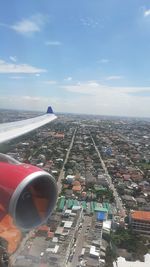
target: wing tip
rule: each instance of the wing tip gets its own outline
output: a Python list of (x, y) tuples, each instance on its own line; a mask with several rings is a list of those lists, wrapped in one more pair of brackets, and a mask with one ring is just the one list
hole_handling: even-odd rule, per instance
[(53, 110), (51, 106), (48, 106), (47, 110), (47, 114), (53, 114)]

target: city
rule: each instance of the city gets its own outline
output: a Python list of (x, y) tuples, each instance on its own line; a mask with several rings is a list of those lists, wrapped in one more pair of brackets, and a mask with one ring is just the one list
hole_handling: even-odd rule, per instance
[(1, 1), (0, 16), (0, 201), (0, 267), (150, 267), (150, 77), (150, 1), (144, 0), (74, 0), (12, 0)]
[[(9, 262), (9, 266), (23, 267), (28, 266), (53, 266), (80, 267), (85, 266), (90, 267), (113, 266), (118, 258), (118, 267), (121, 266), (120, 257), (126, 258), (125, 267), (130, 262), (140, 261), (141, 266), (147, 266), (146, 257), (150, 251), (150, 156), (150, 121), (145, 119), (85, 115), (59, 114), (57, 120), (29, 134), (12, 141), (7, 144), (1, 144), (0, 152), (5, 153), (22, 162), (26, 162), (37, 166), (50, 173), (57, 180), (58, 194), (57, 204), (47, 223), (29, 232), (22, 233), (13, 224), (11, 229), (7, 229), (5, 225), (1, 226), (0, 236), (6, 248), (1, 252), (2, 262)], [(35, 116), (36, 112), (11, 112), (1, 109), (0, 123), (5, 116), (5, 122), (27, 118)]]

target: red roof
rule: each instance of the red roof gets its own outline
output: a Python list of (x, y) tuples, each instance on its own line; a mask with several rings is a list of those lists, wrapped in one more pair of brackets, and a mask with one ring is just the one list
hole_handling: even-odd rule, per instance
[(150, 221), (150, 212), (146, 211), (133, 211), (131, 214), (131, 218), (136, 220), (149, 221)]
[(64, 133), (57, 133), (53, 136), (59, 138), (64, 138)]
[(73, 184), (75, 186), (80, 186), (80, 182), (78, 181), (74, 181)]
[(38, 230), (43, 231), (49, 231), (50, 228), (47, 226), (45, 225), (43, 225), (39, 227), (38, 226)]
[(48, 237), (51, 238), (55, 237), (54, 236), (54, 232), (50, 232), (49, 230), (48, 235)]
[(74, 191), (81, 191), (81, 185), (74, 185), (72, 189)]
[(128, 180), (132, 177), (128, 174), (124, 174), (123, 176), (124, 180)]

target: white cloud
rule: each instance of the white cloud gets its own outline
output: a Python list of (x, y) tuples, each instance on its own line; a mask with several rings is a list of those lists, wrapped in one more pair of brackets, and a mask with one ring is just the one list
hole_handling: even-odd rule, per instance
[(74, 85), (70, 85), (62, 86), (62, 88), (70, 92), (82, 94), (93, 95), (97, 94), (97, 93), (99, 89), (99, 87), (101, 88), (105, 88), (105, 86), (101, 85), (95, 81), (89, 81), (85, 83), (82, 83), (78, 82), (78, 83)]
[(106, 77), (106, 80), (119, 80), (123, 79), (123, 76), (115, 75), (111, 76)]
[(72, 81), (72, 77), (68, 77), (63, 80), (69, 82)]
[[(52, 106), (54, 111), (56, 110), (56, 106), (57, 108), (57, 110), (61, 111), (61, 108), (62, 100), (58, 98), (52, 97), (43, 97), (41, 94), (41, 96), (23, 95), (18, 97), (18, 95), (10, 95), (6, 96), (0, 96), (0, 107), (3, 108), (7, 108), (16, 109), (17, 106), (17, 109), (32, 110), (37, 110), (45, 112), (46, 111), (48, 106)], [(34, 89), (33, 90), (34, 92)]]
[[(116, 87), (103, 85), (93, 81), (88, 82), (80, 83), (73, 85), (67, 85), (62, 87), (68, 94), (72, 93), (72, 98), (69, 99), (70, 112), (74, 112), (83, 113), (87, 113), (103, 115), (117, 115), (122, 116), (120, 115), (133, 116), (149, 116), (150, 112), (149, 97), (141, 96), (142, 92), (150, 94), (150, 87)], [(144, 102), (144, 105), (140, 104)]]
[(102, 94), (115, 92), (119, 94), (121, 93), (126, 94), (138, 93), (139, 91), (141, 94), (142, 90), (144, 92), (149, 92), (150, 94), (150, 87), (121, 87), (109, 86), (101, 84), (96, 81), (86, 81), (88, 82), (79, 83), (72, 85), (67, 85), (62, 87), (66, 90), (66, 91), (83, 94), (99, 96), (102, 92)]
[(11, 28), (13, 30), (18, 33), (26, 36), (30, 36), (34, 33), (36, 32), (40, 32), (41, 31), (43, 26), (45, 25), (48, 20), (48, 17), (41, 14), (36, 14), (28, 18), (24, 19), (21, 20), (17, 22), (12, 25), (2, 25)]
[(7, 62), (3, 60), (0, 59), (0, 73), (18, 73), (33, 74), (46, 72), (46, 70), (44, 69), (38, 68), (31, 65), (25, 64), (18, 64)]
[(59, 46), (63, 44), (59, 41), (47, 41), (46, 40), (45, 45), (50, 46)]
[(12, 29), (19, 33), (27, 35), (25, 34), (27, 34), (35, 32), (40, 31), (40, 27), (37, 25), (35, 24), (37, 23), (27, 20), (22, 20), (22, 21), (17, 23), (12, 26)]
[(48, 81), (44, 81), (44, 83), (49, 85), (53, 85), (57, 84), (57, 81), (53, 80), (46, 80)]
[(98, 91), (96, 90), (99, 90), (99, 87), (106, 87), (99, 84), (95, 81), (87, 81), (89, 82), (82, 83), (78, 82), (77, 84), (73, 85), (68, 85), (61, 87), (70, 92), (88, 95), (95, 95)]
[(88, 87), (89, 86), (94, 88), (99, 87), (99, 83), (96, 81), (89, 81), (88, 83)]
[(30, 96), (26, 95), (28, 96), (21, 96), (22, 101), (23, 100), (32, 101), (40, 101), (40, 97)]
[(109, 59), (104, 59), (106, 58), (102, 59), (101, 58), (100, 63), (102, 63), (104, 64), (109, 63)]
[(150, 9), (146, 10), (144, 10), (144, 17), (146, 17), (150, 16)]
[(18, 61), (17, 60), (17, 57), (15, 56), (10, 56), (9, 59), (14, 62)]

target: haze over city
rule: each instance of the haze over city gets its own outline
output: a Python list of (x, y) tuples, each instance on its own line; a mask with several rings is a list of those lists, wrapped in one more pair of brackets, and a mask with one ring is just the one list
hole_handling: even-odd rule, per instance
[(150, 108), (149, 104), (150, 94), (149, 64), (150, 58), (149, 52), (150, 34), (150, 4), (148, 1), (134, 0), (121, 1), (117, 0), (93, 1), (89, 0), (63, 1), (54, 0), (24, 1), (15, 0), (12, 2), (7, 0), (1, 2), (0, 17), (0, 33), (1, 37), (0, 48), (0, 107), (3, 108), (33, 110), (41, 110), (45, 111), (48, 104), (52, 105), (55, 111), (60, 112), (70, 112), (105, 115), (118, 115), (148, 117), (150, 113)]

